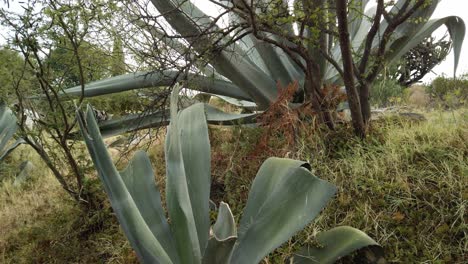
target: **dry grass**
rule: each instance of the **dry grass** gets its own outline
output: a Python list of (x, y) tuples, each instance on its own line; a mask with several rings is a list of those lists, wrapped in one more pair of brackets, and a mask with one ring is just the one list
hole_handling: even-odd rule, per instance
[[(21, 149), (15, 151), (7, 162), (13, 164), (18, 164), (22, 160), (26, 158), (34, 163), (36, 167), (34, 178), (19, 186), (15, 186), (12, 178), (0, 183), (0, 263), (104, 263), (136, 263), (135, 255), (121, 232), (108, 204), (104, 202), (104, 207), (99, 211), (85, 213), (63, 190), (39, 159), (27, 146), (22, 146)], [(99, 183), (92, 178), (86, 183), (99, 189)], [(100, 199), (106, 199), (102, 194), (102, 190), (97, 190), (101, 195)], [(15, 170), (15, 166), (10, 166)]]

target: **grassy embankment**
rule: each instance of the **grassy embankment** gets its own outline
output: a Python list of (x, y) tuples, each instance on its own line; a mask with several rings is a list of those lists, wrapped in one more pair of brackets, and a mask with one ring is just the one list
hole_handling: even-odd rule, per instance
[[(468, 201), (468, 111), (464, 109), (453, 112), (436, 112), (424, 113), (428, 121), (416, 123), (399, 118), (388, 118), (376, 122), (369, 138), (363, 142), (354, 138), (345, 130), (326, 134), (310, 130), (296, 138), (295, 146), (287, 146), (287, 139), (281, 135), (272, 135), (265, 146), (257, 143), (264, 135), (261, 129), (237, 128), (211, 128), (213, 180), (211, 198), (217, 202), (223, 200), (230, 204), (235, 214), (239, 216), (245, 202), (251, 182), (261, 163), (269, 156), (287, 157), (310, 161), (316, 175), (337, 185), (339, 189), (337, 196), (328, 205), (316, 221), (268, 258), (267, 263), (281, 263), (289, 252), (303, 243), (313, 243), (314, 233), (340, 225), (351, 225), (366, 232), (384, 246), (389, 261), (396, 263), (462, 263), (467, 260), (468, 240), (467, 211)], [(36, 178), (20, 187), (13, 186), (11, 181), (4, 182), (0, 188), (0, 263), (136, 263), (135, 256), (121, 232), (108, 204), (101, 210), (87, 215), (74, 204), (29, 149), (24, 148), (20, 151), (15, 152), (8, 162), (12, 166), (25, 158), (20, 155), (29, 155), (36, 165)], [(163, 149), (160, 145), (149, 149), (156, 170), (158, 184), (163, 182), (164, 168)]]

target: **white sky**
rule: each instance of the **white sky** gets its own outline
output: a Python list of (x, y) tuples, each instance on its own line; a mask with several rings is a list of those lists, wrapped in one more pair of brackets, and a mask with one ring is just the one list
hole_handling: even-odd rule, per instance
[[(468, 0), (441, 0), (433, 17), (439, 17), (437, 18), (454, 15), (460, 17), (468, 24)], [(446, 60), (434, 68), (433, 73), (427, 74), (423, 80), (424, 82), (428, 82), (437, 76), (444, 74), (451, 77), (453, 74), (454, 56), (453, 58), (453, 52), (447, 56)], [(468, 32), (467, 32), (461, 53), (460, 60), (457, 72), (457, 76), (468, 72)], [(20, 10), (19, 1), (15, 0), (10, 0), (10, 6), (11, 10)], [(0, 45), (5, 43), (3, 39), (6, 35), (5, 29), (0, 26)], [(216, 11), (212, 10), (212, 5), (201, 9), (208, 13), (216, 13)], [(191, 0), (199, 5), (204, 2), (206, 3), (206, 0)], [(2, 0), (0, 0), (0, 7), (6, 8), (6, 6)], [(445, 33), (445, 26), (443, 31)]]

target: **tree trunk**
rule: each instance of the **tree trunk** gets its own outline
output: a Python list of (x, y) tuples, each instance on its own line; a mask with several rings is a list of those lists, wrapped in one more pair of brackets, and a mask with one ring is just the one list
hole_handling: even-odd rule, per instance
[(330, 129), (334, 130), (335, 128), (332, 116), (328, 108), (328, 104), (323, 100), (325, 100), (324, 96), (320, 93), (321, 87), (321, 82), (312, 77), (315, 76), (310, 72), (306, 74), (304, 88), (307, 100), (311, 102), (312, 108), (317, 115), (319, 123), (324, 124)]
[(362, 112), (362, 107), (360, 97), (358, 96), (358, 92), (355, 85), (353, 59), (352, 57), (351, 46), (349, 38), (347, 14), (347, 0), (336, 0), (336, 8), (338, 23), (339, 38), (342, 55), (343, 65), (343, 77), (346, 89), (354, 129), (356, 134), (362, 138), (364, 138), (366, 134), (366, 128)]
[(366, 126), (368, 125), (371, 117), (371, 111), (369, 98), (370, 94), (370, 87), (368, 83), (361, 83), (360, 87), (359, 88), (360, 93), (359, 94), (361, 106), (361, 111), (363, 120)]

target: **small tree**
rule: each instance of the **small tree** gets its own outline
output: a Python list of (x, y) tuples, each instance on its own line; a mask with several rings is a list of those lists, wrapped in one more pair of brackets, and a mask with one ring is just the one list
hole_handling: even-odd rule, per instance
[[(62, 186), (77, 202), (86, 204), (90, 209), (93, 205), (93, 194), (87, 189), (85, 174), (89, 160), (80, 155), (80, 149), (84, 146), (77, 141), (70, 140), (77, 127), (74, 111), (75, 107), (83, 102), (84, 97), (80, 97), (75, 101), (64, 100), (61, 94), (64, 88), (70, 85), (80, 85), (83, 90), (85, 82), (110, 76), (110, 68), (105, 51), (90, 43), (87, 39), (92, 28), (96, 27), (97, 14), (102, 13), (101, 6), (83, 1), (78, 1), (74, 3), (63, 3), (57, 0), (51, 0), (44, 2), (40, 2), (40, 10), (35, 9), (37, 1), (30, 1), (23, 6), (25, 11), (19, 14), (2, 9), (0, 13), (0, 19), (11, 31), (10, 45), (18, 50), (24, 59), (24, 66), (18, 80), (12, 83), (11, 90), (15, 94), (16, 106), (20, 136), (36, 151)], [(34, 83), (38, 85), (33, 93), (27, 82), (26, 74), (30, 71), (34, 72)], [(32, 122), (33, 126), (27, 125), (27, 122)]]

